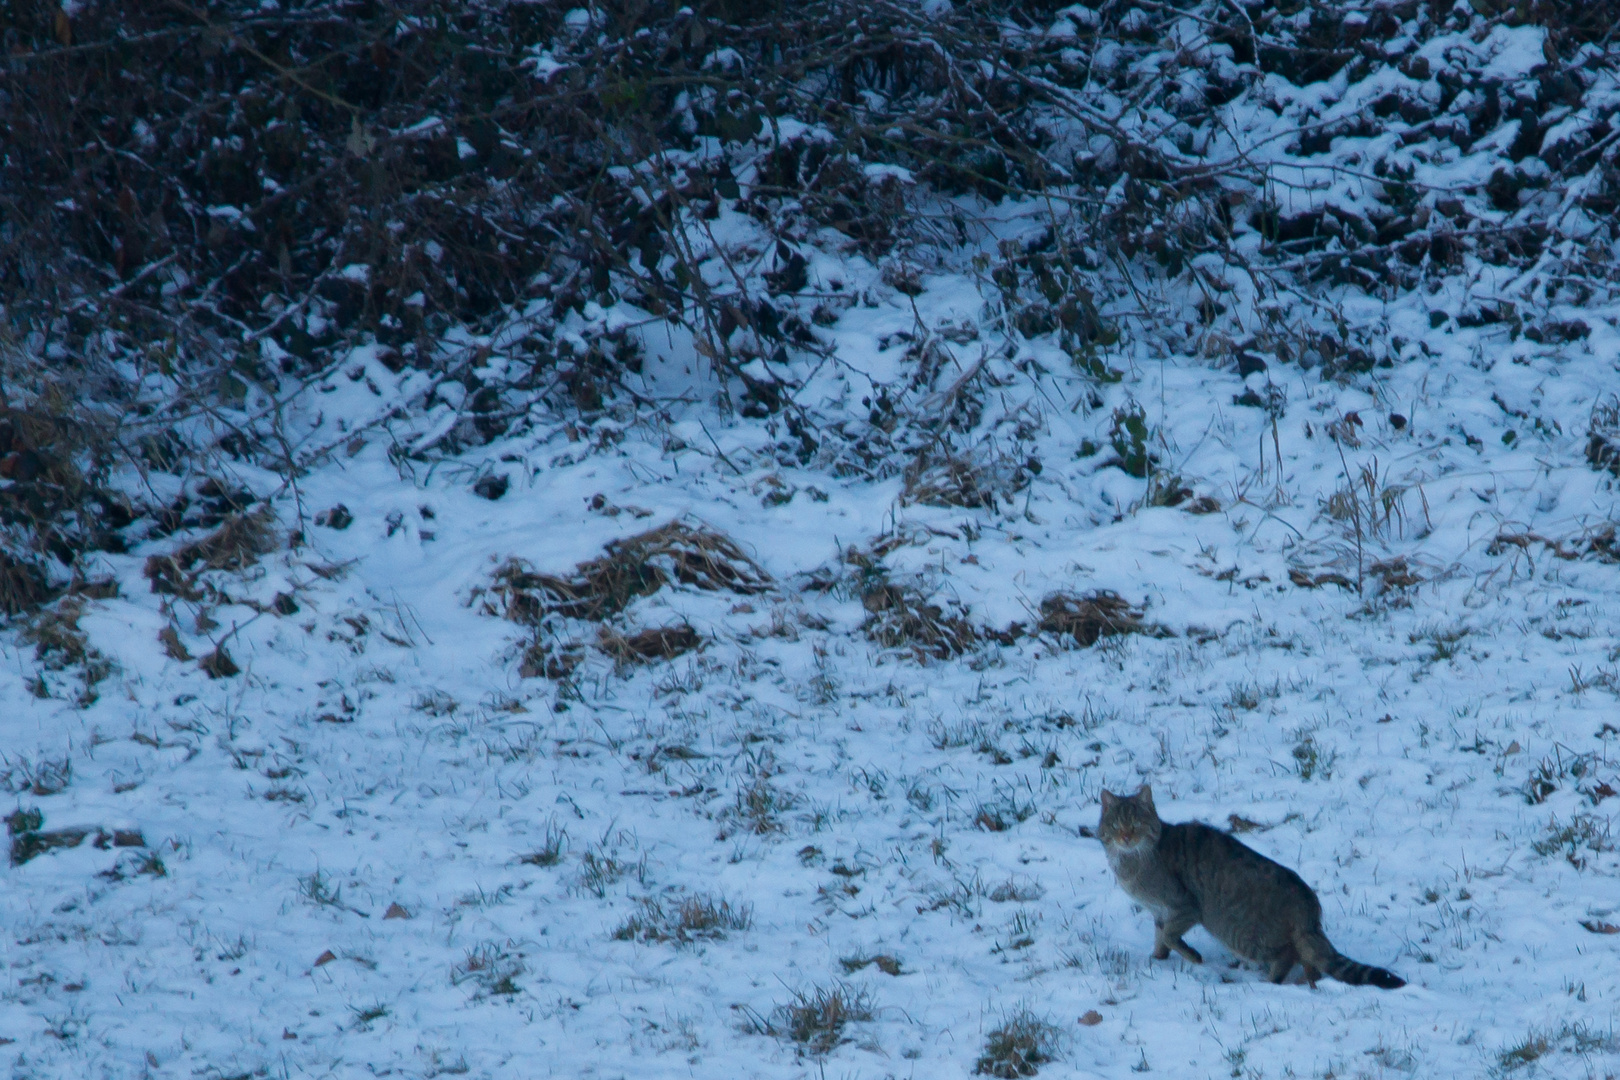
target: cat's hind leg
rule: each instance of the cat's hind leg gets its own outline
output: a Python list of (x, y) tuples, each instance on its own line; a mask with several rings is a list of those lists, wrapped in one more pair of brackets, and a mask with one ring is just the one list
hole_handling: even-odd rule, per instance
[[(1285, 952), (1271, 960), (1268, 975), (1269, 981), (1274, 984), (1280, 984), (1284, 982), (1298, 960), (1297, 952), (1294, 948), (1288, 947)], [(1307, 978), (1310, 978), (1310, 969), (1306, 969)]]

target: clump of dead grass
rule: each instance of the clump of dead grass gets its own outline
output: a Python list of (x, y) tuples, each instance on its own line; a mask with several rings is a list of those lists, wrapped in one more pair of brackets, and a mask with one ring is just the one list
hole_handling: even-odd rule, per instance
[(1172, 632), (1165, 626), (1144, 622), (1144, 608), (1132, 605), (1118, 594), (1108, 590), (1096, 590), (1082, 595), (1060, 591), (1050, 594), (1041, 601), (1038, 629), (1061, 639), (1070, 639), (1081, 648), (1089, 647), (1105, 636), (1136, 634), (1158, 637), (1172, 636)]
[(541, 633), (524, 648), (519, 667), (519, 675), (524, 678), (544, 677), (555, 680), (564, 680), (569, 678), (585, 656), (585, 648), (576, 642), (559, 641)]
[[(677, 583), (701, 590), (756, 594), (774, 587), (772, 577), (728, 537), (701, 524), (677, 521), (608, 544), (602, 556), (579, 564), (567, 575), (539, 572), (520, 560), (512, 559), (495, 572), (491, 586), (481, 591), (483, 611), (531, 628), (535, 634), (524, 648), (519, 668), (520, 676), (568, 680), (586, 655), (585, 645), (564, 631), (569, 619), (602, 623), (626, 610), (635, 600)], [(685, 623), (627, 633), (605, 625), (597, 631), (596, 647), (620, 664), (637, 664), (669, 659), (702, 647), (704, 640), (697, 630)]]
[(970, 651), (982, 641), (983, 633), (970, 620), (965, 609), (952, 605), (949, 609), (930, 602), (916, 587), (889, 582), (880, 578), (868, 585), (862, 596), (862, 605), (869, 614), (861, 628), (868, 640), (886, 649), (904, 650), (920, 661), (930, 658), (944, 660)]
[(890, 954), (882, 954), (868, 955), (864, 953), (858, 953), (840, 959), (840, 964), (847, 974), (853, 974), (862, 970), (869, 966), (875, 966), (880, 971), (890, 976), (897, 977), (903, 974), (902, 962), (896, 957)]
[[(104, 483), (112, 451), (110, 430), (58, 379), (59, 371), (43, 379), (20, 354), (0, 354), (0, 370), (6, 385), (0, 401), (0, 523), (6, 527), (0, 535), (0, 616), (13, 616), (33, 611), (78, 583), (78, 556), (89, 549), (123, 550), (118, 531), (135, 517), (126, 499), (107, 489)], [(65, 564), (73, 569), (73, 584), (64, 581), (53, 571)], [(20, 398), (28, 401), (22, 408), (12, 406)]]
[(1002, 503), (1011, 504), (1015, 495), (1027, 487), (1041, 466), (1032, 458), (1020, 460), (1004, 455), (980, 461), (961, 454), (920, 454), (907, 467), (901, 501), (906, 505), (918, 503), (931, 506), (997, 510)]
[(39, 611), (23, 629), (21, 639), (34, 646), (35, 658), (41, 669), (32, 682), (34, 694), (41, 698), (53, 696), (47, 674), (67, 673), (75, 676), (79, 685), (72, 698), (79, 707), (86, 708), (98, 699), (97, 685), (111, 675), (114, 669), (113, 663), (89, 643), (88, 634), (78, 626), (84, 609), (82, 598), (68, 597), (50, 608)]
[(795, 992), (793, 1000), (778, 1006), (764, 1026), (767, 1033), (780, 1036), (784, 1035), (810, 1053), (817, 1055), (825, 1054), (844, 1042), (844, 1029), (849, 1023), (870, 1021), (875, 1016), (875, 1004), (869, 991), (839, 981), (827, 987), (818, 986)]
[(742, 825), (748, 832), (763, 836), (783, 830), (781, 815), (795, 805), (797, 800), (792, 793), (782, 791), (771, 785), (768, 774), (760, 773), (747, 787), (738, 789), (734, 806), (723, 812), (723, 816)]
[(452, 968), (451, 983), (457, 986), (470, 983), (477, 987), (477, 996), (510, 996), (518, 994), (522, 988), (514, 981), (528, 970), (523, 955), (510, 940), (504, 943), (484, 942), (471, 948), (463, 961)]
[(513, 621), (536, 627), (548, 615), (598, 622), (620, 613), (635, 600), (676, 582), (702, 590), (755, 594), (772, 588), (772, 578), (731, 539), (707, 527), (675, 521), (655, 529), (608, 544), (603, 555), (580, 564), (567, 576), (536, 572), (517, 559), (497, 570), (491, 592), (500, 602), (499, 609), (488, 609)]
[(174, 595), (194, 601), (203, 599), (207, 593), (197, 584), (200, 576), (209, 571), (220, 570), (238, 572), (251, 566), (276, 546), (273, 515), (267, 504), (254, 509), (230, 515), (216, 530), (206, 536), (183, 545), (172, 553), (153, 555), (146, 560), (144, 571), (154, 593)]
[(622, 663), (649, 663), (673, 658), (700, 648), (705, 640), (690, 624), (683, 623), (672, 626), (646, 629), (629, 635), (622, 634), (606, 626), (599, 631), (597, 645), (601, 651)]
[(76, 848), (88, 840), (98, 849), (145, 847), (146, 843), (141, 831), (133, 829), (113, 829), (100, 826), (85, 826), (45, 830), (43, 813), (36, 808), (18, 809), (6, 817), (7, 830), (10, 837), (10, 864), (17, 867), (42, 854), (52, 851)]
[(13, 616), (32, 609), (47, 601), (51, 591), (47, 578), (37, 565), (14, 558), (6, 553), (0, 551), (0, 615)]
[(753, 918), (752, 905), (742, 904), (734, 907), (725, 899), (705, 894), (693, 894), (671, 903), (653, 898), (642, 899), (640, 911), (633, 915), (614, 931), (613, 939), (646, 942), (674, 941), (681, 944), (724, 938), (728, 933), (745, 931), (751, 927)]
[(975, 1064), (974, 1073), (1008, 1080), (1036, 1076), (1040, 1065), (1053, 1061), (1057, 1054), (1062, 1033), (1056, 1026), (1026, 1008), (1021, 1008), (1005, 1017), (1002, 1024), (990, 1032), (984, 1050)]

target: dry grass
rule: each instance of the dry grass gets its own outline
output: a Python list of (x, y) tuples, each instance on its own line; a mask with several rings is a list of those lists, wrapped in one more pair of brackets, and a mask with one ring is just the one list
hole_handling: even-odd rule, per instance
[(0, 551), (0, 614), (11, 616), (33, 609), (43, 603), (49, 598), (51, 590), (44, 574), (37, 565), (16, 559)]
[(469, 982), (477, 986), (479, 995), (512, 996), (522, 991), (515, 980), (527, 970), (522, 953), (516, 951), (514, 944), (509, 941), (503, 944), (488, 942), (471, 948), (463, 961), (455, 966), (451, 974), (451, 984), (459, 986)]
[(746, 904), (733, 907), (727, 900), (704, 894), (683, 897), (678, 903), (667, 904), (663, 901), (651, 898), (641, 900), (642, 909), (614, 931), (613, 939), (646, 942), (672, 941), (683, 944), (695, 941), (722, 939), (730, 932), (748, 930), (752, 924), (752, 907)]
[[(52, 582), (51, 563), (69, 562), (88, 549), (123, 550), (115, 531), (134, 517), (126, 501), (101, 486), (111, 451), (109, 431), (55, 370), (42, 380), (25, 359), (9, 353), (0, 356), (0, 373), (6, 385), (0, 407), (0, 520), (8, 529), (0, 539), (0, 617), (30, 612), (64, 591), (62, 582)], [(26, 407), (12, 407), (17, 401), (27, 401)]]
[(1037, 1075), (1040, 1065), (1053, 1061), (1058, 1051), (1061, 1031), (1052, 1024), (1024, 1007), (1007, 1016), (1001, 1025), (990, 1032), (984, 1050), (975, 1064), (974, 1073), (1009, 1080)]
[[(560, 621), (573, 619), (600, 622), (623, 612), (633, 601), (671, 585), (685, 585), (701, 590), (756, 594), (774, 587), (770, 576), (729, 538), (706, 527), (678, 521), (609, 544), (600, 557), (580, 564), (568, 575), (541, 573), (515, 558), (496, 571), (482, 610), (532, 628), (535, 636), (525, 647), (519, 667), (520, 676), (567, 680), (585, 657), (585, 645), (560, 633)], [(606, 626), (597, 631), (597, 648), (621, 663), (643, 663), (672, 658), (700, 648), (705, 640), (692, 626), (683, 624), (626, 634)]]
[(903, 972), (901, 961), (891, 954), (879, 954), (873, 955), (858, 954), (842, 958), (839, 962), (846, 974), (852, 974), (871, 966), (877, 967), (879, 971), (891, 976), (900, 976)]
[(772, 1034), (783, 1034), (812, 1054), (825, 1054), (844, 1041), (844, 1029), (848, 1023), (870, 1021), (876, 1013), (869, 991), (839, 982), (827, 987), (814, 987), (808, 991), (798, 991), (791, 1002), (778, 1006), (767, 1028)]
[(1003, 504), (1011, 504), (1015, 494), (1027, 487), (1040, 467), (1030, 459), (1020, 460), (1006, 455), (994, 456), (983, 462), (964, 455), (950, 454), (934, 455), (922, 454), (912, 460), (905, 473), (905, 483), (901, 498), (903, 504), (921, 504), (940, 507), (980, 508), (995, 511)]
[(1038, 629), (1062, 639), (1071, 639), (1080, 647), (1089, 647), (1105, 636), (1140, 634), (1155, 637), (1173, 636), (1168, 628), (1143, 621), (1144, 609), (1134, 606), (1112, 591), (1098, 590), (1080, 595), (1063, 592), (1051, 593), (1041, 601)]
[(738, 789), (734, 806), (725, 812), (726, 817), (743, 824), (754, 835), (766, 835), (780, 831), (782, 827), (780, 815), (794, 806), (796, 801), (792, 794), (782, 792), (771, 785), (768, 776), (760, 775), (747, 787)]
[(1594, 405), (1589, 420), (1589, 430), (1586, 457), (1593, 470), (1606, 471), (1620, 478), (1620, 398), (1612, 394), (1608, 400)]
[(676, 582), (706, 591), (730, 591), (750, 595), (772, 588), (772, 578), (727, 537), (707, 528), (678, 521), (608, 544), (602, 556), (578, 565), (570, 576), (535, 572), (514, 559), (496, 572), (492, 592), (501, 600), (500, 614), (513, 621), (536, 627), (548, 614), (597, 622), (622, 612), (631, 602)]
[(10, 837), (10, 861), (12, 866), (19, 866), (44, 853), (78, 847), (88, 840), (98, 849), (145, 847), (145, 839), (138, 830), (85, 826), (45, 831), (43, 813), (36, 809), (15, 811), (6, 820)]
[(537, 636), (524, 650), (519, 666), (519, 675), (524, 678), (543, 677), (556, 680), (568, 679), (585, 656), (584, 648), (576, 643), (555, 641), (545, 636)]
[(35, 659), (42, 671), (33, 682), (35, 695), (42, 697), (52, 696), (46, 673), (72, 673), (80, 684), (72, 700), (80, 707), (86, 708), (98, 699), (97, 685), (112, 674), (115, 665), (89, 643), (88, 635), (78, 626), (83, 612), (83, 599), (69, 596), (50, 608), (39, 611), (22, 631), (21, 639), (35, 646)]
[(965, 609), (948, 610), (927, 600), (916, 588), (880, 580), (868, 586), (862, 597), (863, 607), (870, 613), (861, 628), (867, 639), (884, 648), (909, 651), (919, 661), (929, 658), (944, 660), (968, 652), (981, 641), (981, 632), (967, 617)]
[(273, 514), (267, 504), (256, 509), (231, 515), (211, 534), (182, 546), (170, 554), (149, 556), (143, 569), (154, 593), (174, 595), (194, 601), (203, 599), (206, 594), (198, 585), (198, 579), (203, 573), (214, 570), (241, 571), (251, 566), (274, 548), (276, 539), (273, 523)]
[(646, 663), (673, 658), (702, 647), (704, 639), (693, 627), (685, 623), (667, 627), (646, 629), (630, 635), (623, 635), (605, 626), (598, 632), (597, 646), (601, 651), (623, 663)]

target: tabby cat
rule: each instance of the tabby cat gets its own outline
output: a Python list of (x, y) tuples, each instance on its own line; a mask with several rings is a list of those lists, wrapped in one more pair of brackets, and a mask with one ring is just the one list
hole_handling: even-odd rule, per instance
[(1153, 912), (1155, 927), (1154, 959), (1165, 959), (1173, 949), (1191, 962), (1202, 963), (1202, 956), (1182, 940), (1182, 934), (1199, 923), (1236, 954), (1268, 966), (1270, 982), (1281, 983), (1298, 962), (1312, 986), (1324, 973), (1344, 983), (1394, 989), (1405, 985), (1405, 981), (1389, 971), (1348, 959), (1334, 948), (1321, 929), (1321, 904), (1309, 886), (1294, 872), (1256, 852), (1224, 832), (1198, 822), (1172, 824), (1161, 821), (1146, 784), (1133, 796), (1118, 796), (1104, 789), (1098, 835), (1122, 889)]

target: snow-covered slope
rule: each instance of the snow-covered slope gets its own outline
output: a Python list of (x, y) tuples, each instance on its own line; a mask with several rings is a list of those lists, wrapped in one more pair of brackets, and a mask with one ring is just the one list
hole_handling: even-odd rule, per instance
[[(68, 672), (44, 672), (46, 699), (24, 688), (36, 669), (27, 645), (11, 649), (4, 740), (17, 807), (42, 813), (44, 826), (138, 830), (144, 847), (81, 845), (40, 854), (7, 872), (5, 1029), (16, 1075), (470, 1074), (483, 1075), (966, 1075), (1004, 1012), (1027, 1005), (1065, 1032), (1057, 1075), (1118, 1075), (1147, 1065), (1172, 1074), (1471, 1075), (1545, 1036), (1547, 1075), (1613, 1068), (1614, 941), (1617, 905), (1606, 799), (1614, 779), (1615, 566), (1580, 547), (1584, 528), (1613, 516), (1608, 477), (1586, 465), (1580, 412), (1613, 376), (1614, 331), (1597, 318), (1585, 348), (1520, 355), (1484, 331), (1411, 330), (1434, 353), (1358, 390), (1277, 375), (1290, 400), (1273, 433), (1266, 411), (1230, 405), (1240, 380), (1179, 357), (1144, 367), (1109, 392), (1141, 400), (1182, 475), (1223, 509), (1134, 508), (1147, 483), (1069, 454), (1111, 414), (1070, 411), (1080, 380), (1051, 376), (1037, 444), (1048, 465), (1009, 514), (904, 504), (899, 480), (854, 484), (777, 466), (762, 429), (693, 411), (670, 426), (697, 435), (684, 450), (616, 426), (491, 444), (483, 456), (512, 480), (497, 502), (473, 495), (466, 467), (402, 478), (381, 438), (357, 443), (299, 485), (306, 512), (346, 505), (354, 521), (341, 531), (305, 522), (305, 545), (266, 554), (246, 572), (203, 575), (229, 594), (195, 602), (151, 594), (138, 557), (109, 559), (121, 597), (87, 602), (77, 623), (115, 667), (88, 708), (75, 707)], [(1113, 884), (1090, 826), (1099, 790), (1147, 780), (1170, 817), (1255, 823), (1245, 838), (1316, 885), (1336, 944), (1411, 980), (1401, 992), (1268, 985), (1205, 939), (1206, 966), (1148, 962), (1149, 923)], [(776, 583), (750, 595), (665, 586), (612, 620), (623, 632), (689, 623), (704, 646), (668, 661), (619, 664), (592, 646), (566, 682), (518, 676), (525, 630), (495, 615), (494, 573), (511, 557), (562, 577), (605, 546), (671, 520), (705, 525), (737, 542)], [(1113, 589), (1169, 634), (1106, 637), (1084, 650), (1042, 633), (925, 662), (867, 640), (860, 580), (876, 567), (979, 626), (1033, 625), (1047, 593)], [(823, 1062), (806, 1057), (777, 1007), (841, 984), (872, 1003)], [(712, 940), (619, 940), (627, 920), (708, 897), (752, 918)], [(882, 364), (873, 338), (884, 322), (945, 321), (927, 294), (881, 298), (842, 345), (850, 369)], [(1331, 516), (1347, 468), (1377, 470), (1373, 496), (1361, 489), (1363, 590), (1358, 596), (1354, 523)], [(223, 646), (242, 673), (220, 680), (164, 654), (163, 627), (192, 656)], [(900, 961), (897, 975), (843, 962), (882, 954)], [(363, 383), (338, 379), (324, 415)]]
[[(1261, 274), (1227, 256), (1271, 242), (1259, 217), (1227, 253), (1115, 280), (1087, 343), (1019, 320), (995, 266), (1032, 275), (1044, 230), (1063, 230), (1050, 205), (1005, 199), (961, 246), (879, 264), (827, 229), (806, 229), (802, 283), (774, 303), (804, 319), (814, 347), (743, 370), (790, 388), (795, 408), (744, 416), (718, 402), (705, 357), (691, 335), (626, 304), (587, 304), (546, 326), (583, 353), (605, 341), (630, 342), (645, 356), (623, 396), (585, 414), (536, 402), (501, 431), (481, 431), (465, 383), (394, 368), (362, 347), (305, 391), (275, 404), (295, 479), (223, 462), (207, 485), (156, 472), (143, 479), (159, 502), (189, 497), (187, 526), (102, 557), (105, 586), (60, 602), (3, 642), (0, 778), (11, 795), (12, 863), (0, 888), (0, 1046), (14, 1076), (1012, 1076), (990, 1033), (1022, 1018), (1049, 1057), (1042, 1076), (1605, 1076), (1620, 1072), (1620, 854), (1610, 829), (1620, 783), (1620, 547), (1615, 546), (1619, 310), (1588, 271), (1610, 251), (1598, 228), (1530, 263), (1481, 261), (1474, 250), (1377, 286), (1332, 276)], [(1151, 922), (1117, 887), (1091, 833), (1101, 789), (1150, 783), (1170, 820), (1202, 818), (1294, 868), (1319, 891), (1328, 935), (1345, 954), (1398, 971), (1410, 985), (1392, 993), (1333, 984), (1272, 986), (1198, 929), (1205, 965), (1150, 960)], [(1339, 135), (1308, 164), (1282, 131), (1351, 121), (1391, 95), (1427, 100), (1410, 62), (1353, 84), (1252, 80), (1230, 113), (1230, 151), (1264, 160), (1302, 233), (1300, 251), (1348, 257), (1387, 191), (1370, 162), (1422, 144), (1400, 132)], [(1493, 173), (1512, 144), (1475, 141), (1405, 177), (1421, 188), (1418, 213), (1546, 229), (1560, 244), (1585, 228), (1577, 191), (1564, 205), (1491, 210)], [(1502, 83), (1531, 80), (1541, 31), (1471, 23), (1399, 54)], [(550, 317), (514, 310), (506, 334), (452, 336), (483, 386), (515, 387), (522, 333)], [(710, 264), (748, 249), (754, 278), (793, 264), (736, 205), (701, 226)], [(1067, 42), (1087, 16), (1076, 7), (1053, 26)]]

